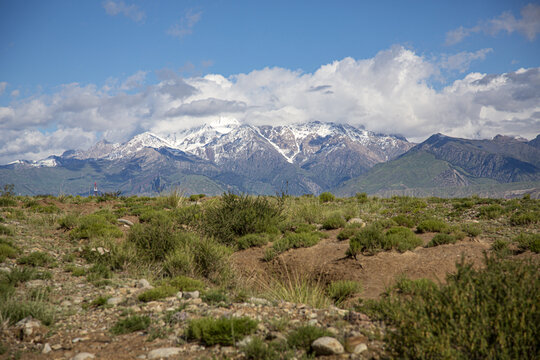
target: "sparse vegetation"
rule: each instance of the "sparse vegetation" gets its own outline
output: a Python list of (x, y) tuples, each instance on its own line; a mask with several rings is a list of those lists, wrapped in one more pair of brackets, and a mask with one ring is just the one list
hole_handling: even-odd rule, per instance
[(247, 317), (234, 318), (218, 318), (207, 317), (203, 318), (191, 320), (188, 325), (187, 332), (187, 338), (200, 341), (204, 344), (210, 346), (217, 344), (228, 346), (233, 345), (244, 337), (254, 332), (257, 326), (257, 322)]
[(133, 315), (135, 316), (130, 316), (123, 319), (118, 320), (114, 326), (109, 331), (114, 335), (118, 335), (125, 334), (137, 331), (146, 330), (149, 326), (151, 322), (150, 318), (146, 316), (141, 316)]

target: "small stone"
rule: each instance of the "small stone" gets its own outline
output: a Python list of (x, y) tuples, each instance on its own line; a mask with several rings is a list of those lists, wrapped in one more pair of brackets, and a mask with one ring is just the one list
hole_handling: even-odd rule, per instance
[(349, 337), (345, 339), (345, 347), (347, 351), (351, 353), (358, 354), (366, 350), (367, 350), (367, 345), (365, 344), (368, 340), (365, 336), (361, 335), (357, 336), (355, 336)]
[(84, 352), (82, 352), (78, 354), (71, 358), (71, 360), (81, 360), (94, 359), (95, 357), (95, 355), (90, 353)]
[(58, 350), (62, 349), (62, 345), (60, 344), (55, 344), (50, 347), (54, 350)]
[(235, 344), (239, 347), (243, 347), (248, 345), (252, 342), (253, 338), (250, 336), (248, 336), (246, 337), (240, 341)]
[(154, 287), (147, 281), (149, 280), (143, 279), (139, 279), (136, 285), (137, 288), (147, 289), (151, 289)]
[(104, 255), (105, 253), (105, 249), (102, 247), (97, 247), (96, 251), (97, 249), (97, 251), (100, 255)]
[(63, 307), (69, 307), (73, 304), (69, 301), (67, 300), (63, 300), (65, 301), (62, 301), (60, 305)]
[(147, 356), (148, 359), (155, 359), (166, 358), (179, 354), (182, 350), (182, 348), (172, 347), (168, 347), (170, 348), (161, 348), (150, 351)]
[(176, 294), (176, 298), (181, 299), (182, 299), (183, 295), (184, 294), (180, 291)]
[(198, 299), (200, 295), (199, 291), (194, 291), (190, 292), (184, 292), (183, 294), (183, 298), (188, 299)]
[(134, 223), (126, 219), (118, 219), (117, 221), (120, 223), (127, 225), (130, 227), (134, 225)]
[(317, 339), (312, 343), (312, 347), (317, 355), (338, 355), (343, 353), (344, 349), (340, 342), (336, 339), (331, 337), (326, 336)]
[(312, 319), (308, 321), (308, 324), (312, 326), (316, 326), (318, 323), (317, 319)]
[(34, 332), (36, 330), (40, 328), (42, 323), (38, 320), (34, 319), (30, 316), (29, 316), (25, 318), (16, 323), (16, 326), (19, 330), (22, 337), (27, 337), (31, 336)]
[(112, 305), (114, 306), (119, 304), (123, 302), (124, 302), (125, 299), (123, 297), (119, 296), (115, 297), (113, 297), (108, 299), (107, 301), (107, 305)]
[(52, 349), (49, 343), (45, 343), (44, 348), (43, 346), (42, 352), (43, 354), (47, 354), (52, 351)]
[(221, 348), (221, 353), (224, 354), (231, 354), (235, 352), (235, 348), (230, 346), (226, 346)]
[(271, 304), (271, 302), (266, 299), (261, 298), (251, 297), (249, 300), (249, 302), (255, 305), (263, 305), (270, 306)]

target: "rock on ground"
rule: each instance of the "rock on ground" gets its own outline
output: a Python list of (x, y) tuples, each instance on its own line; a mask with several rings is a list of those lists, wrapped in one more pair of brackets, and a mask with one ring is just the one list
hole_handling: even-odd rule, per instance
[(332, 337), (325, 336), (317, 339), (312, 343), (312, 347), (317, 355), (338, 355), (343, 353), (344, 349), (341, 343), (336, 339)]

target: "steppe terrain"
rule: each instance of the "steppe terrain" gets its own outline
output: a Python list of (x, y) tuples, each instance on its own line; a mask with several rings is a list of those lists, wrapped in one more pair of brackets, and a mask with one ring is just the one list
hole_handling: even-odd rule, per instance
[[(509, 200), (474, 197), (455, 199), (396, 197), (384, 199), (362, 195), (338, 199), (331, 195), (293, 197), (285, 195), (270, 197), (224, 194), (220, 197), (184, 196), (176, 191), (156, 197), (122, 197), (112, 193), (94, 197), (14, 196), (6, 185), (0, 198), (0, 359), (218, 359), (385, 358), (484, 358), (534, 358), (540, 355), (538, 346), (540, 282), (538, 275), (540, 202), (527, 197)], [(324, 336), (329, 348), (317, 346), (314, 341)]]

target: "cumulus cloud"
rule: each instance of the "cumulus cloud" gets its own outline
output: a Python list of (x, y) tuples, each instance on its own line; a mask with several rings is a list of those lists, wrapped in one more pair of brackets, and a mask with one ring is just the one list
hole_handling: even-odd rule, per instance
[(8, 83), (6, 82), (0, 82), (0, 95), (4, 95), (3, 94), (5, 91), (7, 87)]
[(121, 14), (138, 23), (142, 23), (146, 20), (146, 15), (144, 11), (140, 10), (137, 5), (128, 5), (121, 1), (117, 1), (107, 0), (102, 3), (103, 7), (108, 15), (115, 16)]
[(167, 34), (177, 38), (181, 39), (186, 36), (192, 34), (194, 25), (199, 22), (202, 16), (202, 12), (195, 12), (191, 9), (189, 9), (180, 20), (180, 21), (172, 26), (167, 30)]
[[(450, 69), (462, 71), (474, 60), (481, 60), (491, 49), (482, 49), (476, 52), (447, 55), (437, 59), (427, 59), (402, 46), (395, 46), (367, 59), (345, 58), (322, 66), (311, 74), (277, 67), (261, 69), (228, 77), (216, 74), (183, 78), (171, 70), (157, 71), (157, 83), (138, 86), (144, 82), (144, 76), (138, 73), (124, 80), (110, 81), (105, 86), (66, 84), (53, 94), (13, 100), (11, 104), (0, 108), (0, 162), (6, 162), (21, 158), (34, 160), (72, 148), (85, 148), (102, 138), (115, 142), (122, 142), (143, 131), (150, 131), (162, 135), (225, 118), (233, 118), (244, 124), (259, 125), (268, 124), (272, 125), (298, 123), (316, 120), (349, 124), (382, 133), (398, 133), (413, 141), (421, 141), (432, 134), (441, 132), (451, 136), (471, 138), (489, 138), (499, 133), (534, 138), (540, 130), (540, 68), (521, 69), (503, 74), (470, 73), (438, 90), (431, 86), (433, 78)], [(44, 133), (43, 129), (57, 129)]]
[(123, 90), (131, 90), (142, 86), (143, 85), (146, 78), (147, 72), (145, 71), (138, 71), (138, 72), (129, 77), (122, 83), (121, 88)]
[(518, 32), (524, 36), (530, 41), (535, 40), (536, 36), (540, 31), (540, 5), (531, 3), (525, 6), (521, 10), (521, 18), (516, 19), (511, 12), (504, 12), (498, 17), (484, 21), (479, 22), (476, 26), (469, 28), (462, 27), (449, 31), (446, 35), (446, 45), (453, 45), (462, 41), (467, 37), (473, 34), (481, 32), (488, 35), (494, 36), (501, 32), (506, 32), (510, 34), (514, 32)]

